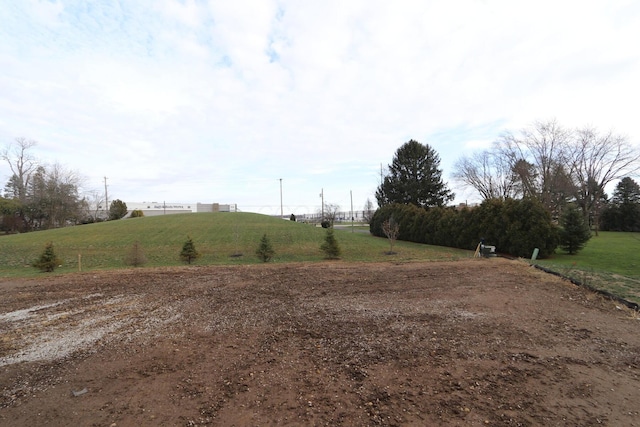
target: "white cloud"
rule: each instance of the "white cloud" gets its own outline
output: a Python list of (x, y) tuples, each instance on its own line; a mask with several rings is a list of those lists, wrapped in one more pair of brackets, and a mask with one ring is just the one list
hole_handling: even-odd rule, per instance
[[(90, 4), (69, 0), (49, 2), (11, 0), (0, 5), (0, 143), (22, 136), (39, 140), (39, 152), (86, 173), (98, 188), (107, 174), (113, 196), (134, 202), (162, 197), (176, 201), (218, 201), (279, 211), (279, 178), (283, 179), (287, 204), (307, 209), (319, 204), (320, 187), (343, 205), (352, 189), (358, 206), (375, 192), (380, 164), (389, 164), (396, 149), (410, 138), (432, 145), (440, 153), (445, 178), (463, 151), (487, 146), (506, 128), (515, 130), (535, 120), (554, 117), (567, 127), (594, 124), (605, 129), (614, 128), (638, 141), (640, 130), (633, 108), (640, 94), (640, 54), (634, 44), (640, 37), (640, 7), (633, 1), (540, 2), (530, 3), (500, 1), (421, 2), (343, 1), (316, 2), (278, 1), (207, 2), (170, 0)], [(7, 175), (0, 165), (0, 179)]]

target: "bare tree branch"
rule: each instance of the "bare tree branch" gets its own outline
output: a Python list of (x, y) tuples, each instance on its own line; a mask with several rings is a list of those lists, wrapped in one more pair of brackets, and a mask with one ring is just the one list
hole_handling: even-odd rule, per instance
[(598, 219), (601, 202), (604, 196), (605, 187), (613, 181), (638, 172), (640, 168), (640, 151), (631, 145), (626, 137), (609, 132), (602, 134), (592, 127), (585, 127), (578, 130), (574, 143), (574, 147), (572, 163), (572, 170), (574, 179), (578, 185), (576, 192), (576, 198), (581, 206), (586, 217), (590, 219), (598, 232)]
[(13, 189), (21, 202), (25, 202), (27, 187), (29, 186), (32, 175), (38, 167), (38, 163), (35, 157), (31, 154), (30, 150), (37, 145), (37, 141), (29, 140), (22, 138), (16, 138), (15, 143), (10, 143), (4, 147), (0, 154), (1, 159), (7, 162), (13, 175), (12, 185), (17, 187)]

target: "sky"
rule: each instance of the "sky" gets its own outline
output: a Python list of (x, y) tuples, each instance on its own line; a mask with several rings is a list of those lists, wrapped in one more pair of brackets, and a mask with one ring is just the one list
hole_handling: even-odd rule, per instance
[[(627, 136), (633, 145), (640, 145), (640, 46), (640, 3), (636, 0), (569, 0), (505, 1), (483, 0), (337, 0), (209, 0), (1, 0), (0, 5), (0, 147), (21, 137), (38, 142), (32, 153), (44, 163), (59, 163), (83, 176), (82, 192), (104, 192), (105, 176), (110, 201), (237, 204), (238, 210), (273, 215), (319, 212), (322, 199), (346, 211), (362, 209), (367, 199), (374, 201), (381, 174), (402, 144), (412, 139), (431, 146), (440, 155), (443, 177), (459, 202), (477, 200), (477, 195), (452, 181), (453, 166), (460, 157), (488, 147), (505, 131), (517, 131), (538, 120), (556, 120), (565, 127), (593, 126)], [(0, 180), (3, 184), (10, 178), (8, 165), (0, 164)]]

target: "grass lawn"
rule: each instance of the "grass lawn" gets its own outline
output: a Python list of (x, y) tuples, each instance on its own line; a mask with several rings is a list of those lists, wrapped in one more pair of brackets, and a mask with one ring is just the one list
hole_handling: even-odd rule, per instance
[[(188, 235), (193, 238), (196, 248), (202, 255), (195, 263), (200, 265), (229, 264), (247, 264), (260, 262), (255, 253), (263, 234), (267, 233), (276, 253), (272, 262), (320, 261), (325, 258), (320, 249), (327, 231), (315, 226), (252, 213), (190, 213), (136, 218), (7, 236), (0, 236), (0, 277), (31, 276), (39, 274), (30, 264), (41, 254), (47, 242), (53, 242), (56, 254), (64, 261), (56, 273), (78, 272), (80, 254), (82, 270), (126, 268), (124, 260), (134, 243), (138, 241), (148, 261), (145, 267), (180, 265), (179, 253)], [(368, 232), (347, 228), (336, 228), (335, 234), (342, 251), (341, 260), (346, 261), (388, 261), (405, 262), (421, 260), (448, 260), (471, 257), (473, 253), (469, 251), (403, 242), (396, 242), (394, 249), (395, 255), (385, 255), (389, 248), (388, 240), (371, 236)]]
[[(129, 219), (0, 237), (0, 277), (25, 277), (41, 274), (30, 264), (43, 252), (46, 242), (52, 242), (62, 265), (54, 274), (66, 273), (78, 271), (81, 263), (82, 271), (127, 268), (125, 258), (137, 240), (148, 261), (146, 267), (174, 266), (181, 264), (179, 254), (187, 236), (191, 236), (201, 256), (195, 263), (201, 265), (230, 264), (251, 264), (260, 262), (255, 253), (263, 234), (267, 234), (276, 252), (272, 262), (316, 262), (325, 259), (320, 248), (327, 230), (315, 226), (252, 213), (191, 213)], [(560, 250), (550, 258), (537, 263), (591, 286), (608, 291), (633, 302), (640, 303), (640, 233), (601, 232), (599, 236), (594, 236), (577, 255), (567, 255)], [(463, 250), (398, 241), (394, 247), (395, 255), (386, 255), (390, 245), (387, 239), (374, 237), (368, 233), (368, 226), (357, 225), (353, 227), (349, 224), (336, 224), (335, 234), (342, 252), (341, 261), (346, 262), (373, 262), (380, 261), (403, 262), (434, 260), (453, 260), (472, 257), (474, 252)]]
[(536, 261), (538, 264), (597, 288), (606, 290), (633, 302), (640, 303), (640, 233), (608, 232), (600, 232), (598, 236), (593, 236), (582, 251), (575, 255), (568, 255), (557, 249), (557, 253), (548, 259)]

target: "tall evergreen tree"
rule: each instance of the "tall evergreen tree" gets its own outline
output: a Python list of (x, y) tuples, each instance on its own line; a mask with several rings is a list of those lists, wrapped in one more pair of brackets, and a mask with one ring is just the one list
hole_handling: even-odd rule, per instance
[(391, 203), (410, 204), (425, 208), (435, 206), (442, 206), (447, 202), (453, 199), (454, 195), (442, 180), (442, 172), (439, 168), (440, 159), (436, 151), (428, 145), (424, 145), (414, 140), (410, 140), (399, 148), (396, 152), (391, 165), (389, 165), (389, 174), (385, 177), (376, 192), (376, 198), (380, 207)]

